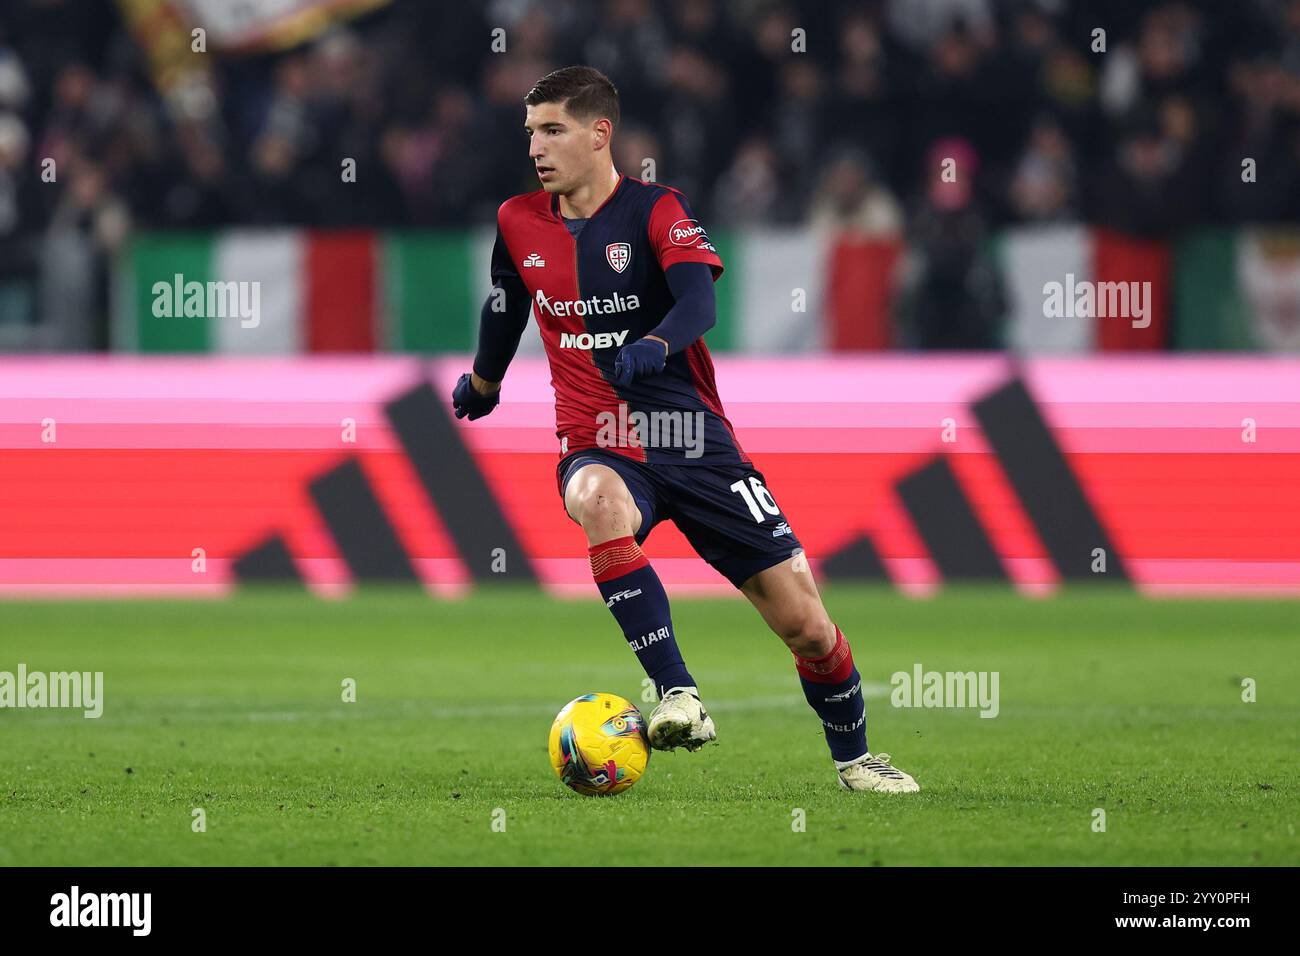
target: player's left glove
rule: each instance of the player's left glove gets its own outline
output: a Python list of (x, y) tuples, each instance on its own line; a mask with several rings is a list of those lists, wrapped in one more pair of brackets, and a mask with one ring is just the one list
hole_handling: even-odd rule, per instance
[(617, 357), (614, 368), (614, 376), (617, 384), (625, 386), (630, 384), (634, 379), (662, 372), (666, 364), (667, 346), (658, 340), (642, 338), (622, 348)]

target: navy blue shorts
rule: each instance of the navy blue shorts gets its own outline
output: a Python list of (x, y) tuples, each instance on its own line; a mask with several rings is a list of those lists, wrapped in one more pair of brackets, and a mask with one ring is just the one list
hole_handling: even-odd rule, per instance
[(763, 474), (746, 464), (710, 465), (645, 464), (604, 449), (586, 449), (565, 456), (557, 465), (557, 484), (562, 500), (569, 480), (581, 465), (593, 462), (609, 466), (622, 478), (642, 515), (642, 523), (634, 539), (641, 545), (658, 522), (668, 518), (680, 529), (698, 555), (738, 588), (754, 574), (788, 560), (803, 549), (767, 488)]

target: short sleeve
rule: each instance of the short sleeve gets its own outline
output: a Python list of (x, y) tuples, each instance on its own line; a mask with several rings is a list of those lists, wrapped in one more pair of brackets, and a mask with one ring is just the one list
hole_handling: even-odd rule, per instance
[(648, 226), (649, 238), (661, 268), (666, 271), (671, 265), (686, 262), (704, 263), (711, 266), (715, 282), (725, 269), (716, 248), (680, 193), (667, 189), (652, 208)]

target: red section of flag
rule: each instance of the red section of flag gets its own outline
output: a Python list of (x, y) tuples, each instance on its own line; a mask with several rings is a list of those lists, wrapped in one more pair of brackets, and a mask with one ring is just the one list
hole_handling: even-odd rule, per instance
[[(1169, 327), (1168, 308), (1171, 279), (1171, 255), (1168, 243), (1131, 237), (1106, 230), (1095, 230), (1093, 249), (1093, 273), (1098, 299), (1094, 324), (1094, 341), (1099, 350), (1162, 350), (1166, 348)], [(1129, 291), (1128, 315), (1102, 315), (1100, 309), (1106, 283), (1126, 283)], [(1137, 282), (1145, 315), (1137, 316), (1136, 301), (1131, 297)], [(1146, 327), (1134, 327), (1136, 321)]]
[(305, 341), (310, 352), (371, 352), (375, 350), (375, 270), (374, 233), (359, 232), (315, 232), (308, 235), (305, 317)]
[(891, 309), (893, 298), (893, 275), (901, 247), (897, 240), (867, 239), (845, 234), (834, 241), (829, 255), (826, 305), (830, 348), (835, 351), (888, 349), (892, 343)]

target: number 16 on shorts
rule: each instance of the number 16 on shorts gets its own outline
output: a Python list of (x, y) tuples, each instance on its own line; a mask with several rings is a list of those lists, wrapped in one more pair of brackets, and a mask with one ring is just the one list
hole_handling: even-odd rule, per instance
[(774, 499), (757, 475), (752, 475), (745, 479), (739, 480), (729, 486), (730, 490), (741, 495), (753, 518), (757, 522), (762, 523), (766, 518), (763, 512), (768, 516), (779, 516), (781, 512)]

